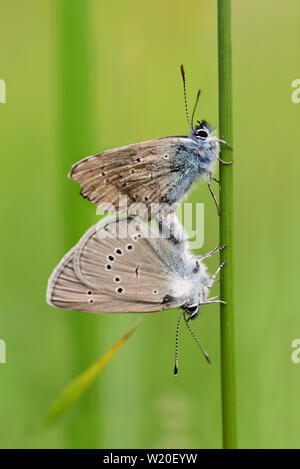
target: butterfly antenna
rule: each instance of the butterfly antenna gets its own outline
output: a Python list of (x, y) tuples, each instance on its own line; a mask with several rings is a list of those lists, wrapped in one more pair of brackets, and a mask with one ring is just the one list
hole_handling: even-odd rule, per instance
[(177, 324), (176, 333), (175, 350), (175, 361), (174, 372), (174, 376), (177, 376), (178, 374), (178, 342), (179, 328), (181, 319), (184, 313), (183, 311), (182, 311), (179, 317)]
[(198, 346), (202, 352), (208, 362), (209, 363), (211, 364), (212, 363), (210, 358), (206, 351), (205, 350), (200, 343), (198, 339), (190, 327), (188, 323), (188, 321), (184, 314), (184, 317), (185, 323), (188, 329), (195, 341)]
[(198, 104), (199, 99), (201, 92), (200, 88), (197, 93), (197, 95), (195, 103), (193, 110), (191, 121), (191, 125), (192, 129), (194, 129), (194, 125), (193, 124), (195, 112)]
[(187, 99), (186, 92), (186, 88), (185, 73), (183, 65), (181, 65), (181, 73), (183, 81), (184, 94), (185, 108), (187, 120), (190, 127), (193, 131), (193, 128), (191, 124), (188, 112)]

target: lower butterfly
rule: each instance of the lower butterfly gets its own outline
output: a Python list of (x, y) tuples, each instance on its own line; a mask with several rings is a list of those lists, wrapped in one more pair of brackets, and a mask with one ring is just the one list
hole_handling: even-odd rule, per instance
[[(208, 298), (209, 293), (223, 264), (217, 270), (213, 276), (208, 275), (203, 259), (221, 250), (220, 246), (200, 258), (190, 255), (182, 228), (171, 214), (160, 221), (158, 231), (138, 218), (131, 216), (121, 216), (117, 218), (105, 218), (88, 230), (76, 246), (65, 255), (50, 277), (47, 290), (47, 300), (49, 304), (61, 308), (96, 313), (138, 313), (155, 312), (178, 307), (182, 309), (177, 328), (176, 339), (176, 364), (177, 362), (177, 345), (179, 325), (182, 316), (191, 333), (189, 321), (197, 316), (202, 305), (222, 302), (216, 297)], [(208, 356), (192, 332), (194, 338), (209, 362)], [(175, 369), (177, 375), (177, 363)]]

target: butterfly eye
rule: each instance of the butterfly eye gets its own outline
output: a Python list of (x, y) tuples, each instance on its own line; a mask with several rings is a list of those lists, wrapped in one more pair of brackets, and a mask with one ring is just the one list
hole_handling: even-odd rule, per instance
[(198, 309), (198, 305), (192, 305), (194, 306), (190, 306), (185, 309), (190, 313), (195, 313)]
[(204, 140), (208, 137), (208, 133), (204, 130), (200, 130), (196, 132), (195, 131), (195, 135), (201, 139)]

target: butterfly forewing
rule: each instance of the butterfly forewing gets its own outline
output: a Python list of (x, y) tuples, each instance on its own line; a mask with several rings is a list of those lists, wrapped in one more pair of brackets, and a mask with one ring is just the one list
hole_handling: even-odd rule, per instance
[(122, 209), (119, 205), (119, 194), (127, 195), (129, 204), (136, 203), (143, 203), (147, 208), (148, 218), (151, 219), (150, 208), (151, 204), (160, 203), (166, 203), (169, 208), (178, 202), (188, 189), (195, 177), (192, 173), (197, 171), (198, 158), (197, 145), (190, 139), (186, 137), (165, 137), (106, 151), (96, 156), (89, 157), (75, 164), (71, 170), (70, 177), (81, 184), (81, 195), (96, 204), (108, 203), (113, 204), (116, 210), (122, 213)]

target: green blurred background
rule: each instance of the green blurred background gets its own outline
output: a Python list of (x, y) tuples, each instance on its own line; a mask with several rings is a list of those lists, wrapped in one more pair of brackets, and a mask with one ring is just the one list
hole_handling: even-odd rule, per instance
[[(183, 328), (180, 340), (180, 374), (175, 380), (172, 374), (177, 311), (147, 315), (133, 336), (103, 372), (79, 403), (56, 423), (47, 426), (44, 419), (50, 404), (65, 385), (106, 351), (136, 321), (134, 316), (94, 315), (59, 310), (46, 305), (45, 298), (47, 279), (60, 258), (98, 218), (94, 206), (78, 195), (79, 187), (66, 177), (71, 164), (83, 157), (106, 149), (160, 136), (187, 133), (179, 65), (184, 62), (187, 74), (189, 99), (193, 100), (199, 85), (202, 90), (199, 113), (214, 125), (218, 126), (217, 25), (216, 1), (161, 1), (143, 2), (136, 0), (105, 2), (101, 0), (0, 0), (0, 76), (7, 84), (7, 103), (1, 105), (0, 149), (2, 157), (1, 300), (0, 337), (7, 342), (7, 364), (0, 364), (0, 447), (5, 448), (208, 448), (221, 446), (220, 366), (219, 315), (217, 306), (208, 306), (193, 327), (214, 361), (209, 367)], [(247, 2), (232, 1), (234, 120), (236, 322), (236, 337), (238, 436), (240, 447), (277, 448), (300, 447), (300, 366), (291, 362), (291, 341), (300, 337), (298, 249), (300, 233), (299, 208), (299, 128), (300, 106), (291, 102), (291, 82), (300, 76), (300, 5), (298, 0), (254, 0)], [(215, 208), (206, 187), (200, 185), (187, 201), (203, 201), (205, 205), (205, 243), (200, 252), (211, 250), (218, 242), (218, 222)], [(217, 267), (218, 258), (209, 260), (209, 271)]]

